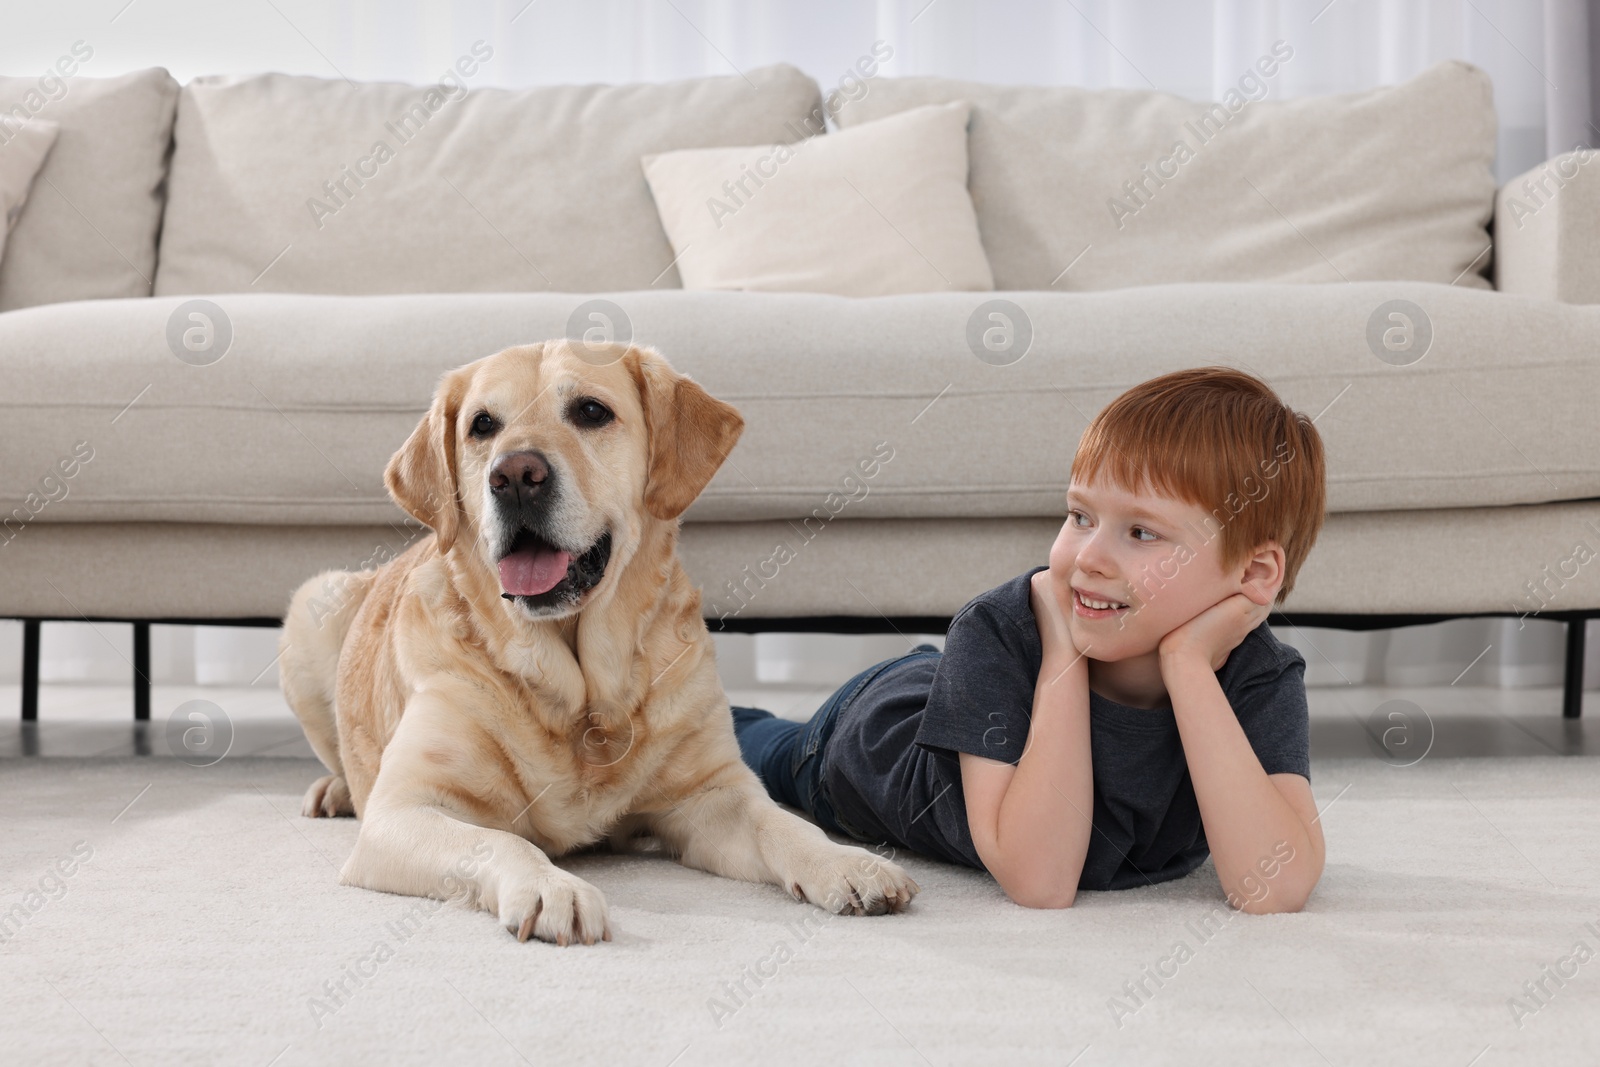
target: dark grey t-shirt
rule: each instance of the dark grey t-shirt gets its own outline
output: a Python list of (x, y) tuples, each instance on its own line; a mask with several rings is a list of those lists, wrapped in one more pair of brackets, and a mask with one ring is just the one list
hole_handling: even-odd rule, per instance
[[(823, 754), (823, 783), (840, 822), (865, 840), (884, 841), (933, 857), (982, 869), (967, 822), (958, 753), (966, 752), (1017, 764), (1027, 739), (1043, 650), (1030, 599), (1031, 577), (1040, 566), (973, 599), (953, 618), (943, 655), (914, 658), (883, 671), (841, 713)], [(1094, 824), (1079, 887), (1094, 890), (1129, 888), (1182, 877), (1203, 863), (1209, 851), (1172, 707), (1139, 710), (1090, 692)], [(1309, 717), (1304, 682), (1305, 661), (1297, 650), (1278, 641), (1264, 621), (1233, 650), (1216, 676), (1266, 774), (1293, 772), (1309, 778)]]

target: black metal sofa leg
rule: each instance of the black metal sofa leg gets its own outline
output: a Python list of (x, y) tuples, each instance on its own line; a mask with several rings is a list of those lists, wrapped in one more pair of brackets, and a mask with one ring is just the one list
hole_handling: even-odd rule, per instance
[(1583, 615), (1568, 619), (1566, 626), (1566, 650), (1562, 714), (1564, 719), (1578, 719), (1581, 715), (1584, 687), (1584, 665), (1586, 641), (1586, 619)]
[(140, 722), (147, 722), (150, 718), (151, 692), (150, 674), (150, 623), (136, 620), (133, 624), (134, 712), (134, 720)]
[(21, 719), (25, 722), (36, 722), (38, 717), (38, 702), (41, 623), (37, 620), (23, 620), (22, 676), (21, 681)]

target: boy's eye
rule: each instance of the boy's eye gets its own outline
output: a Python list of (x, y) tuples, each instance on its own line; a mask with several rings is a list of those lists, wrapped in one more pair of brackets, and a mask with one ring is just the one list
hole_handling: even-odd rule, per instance
[[(1077, 523), (1077, 519), (1080, 517), (1087, 519), (1087, 515), (1076, 509), (1069, 509), (1069, 520), (1078, 528), (1083, 528), (1082, 524)], [(1135, 526), (1131, 528), (1138, 533), (1150, 534), (1150, 540), (1159, 540), (1159, 535), (1141, 526)], [(1149, 541), (1139, 539), (1143, 543), (1149, 543)]]

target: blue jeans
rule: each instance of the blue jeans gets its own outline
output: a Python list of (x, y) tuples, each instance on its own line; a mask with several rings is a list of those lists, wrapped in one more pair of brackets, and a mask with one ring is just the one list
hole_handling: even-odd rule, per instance
[(907, 654), (877, 663), (854, 676), (829, 697), (807, 723), (781, 719), (762, 709), (735, 706), (731, 707), (736, 736), (744, 762), (758, 774), (773, 799), (809, 813), (824, 829), (860, 840), (871, 840), (871, 836), (843, 824), (832, 807), (822, 777), (822, 756), (838, 717), (882, 671), (911, 658), (940, 654), (934, 645), (923, 643)]

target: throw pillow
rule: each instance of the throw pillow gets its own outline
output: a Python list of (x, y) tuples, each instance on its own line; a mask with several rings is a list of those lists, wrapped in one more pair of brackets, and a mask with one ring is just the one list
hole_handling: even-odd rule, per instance
[(970, 106), (963, 100), (911, 110), (849, 130), (812, 137), (794, 144), (681, 150), (640, 157), (664, 227), (673, 246), (684, 288), (819, 292), (858, 297), (934, 291), (992, 290), (993, 278), (980, 238), (967, 180), (967, 128)]

